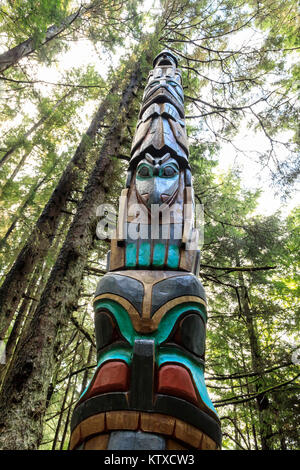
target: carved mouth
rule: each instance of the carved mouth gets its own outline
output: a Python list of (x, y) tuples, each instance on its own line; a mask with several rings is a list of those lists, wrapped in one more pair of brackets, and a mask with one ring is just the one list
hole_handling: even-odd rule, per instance
[[(173, 195), (165, 194), (161, 194), (160, 198), (162, 203), (166, 203), (172, 196)], [(146, 204), (148, 204), (150, 195), (149, 193), (143, 193), (145, 194), (141, 194), (141, 198), (143, 199)]]
[(164, 59), (159, 60), (157, 64), (155, 65), (157, 66), (155, 67), (164, 65), (169, 66), (173, 66), (175, 65), (171, 60), (167, 58), (162, 58)]
[(154, 371), (150, 402), (145, 402), (145, 398), (141, 392), (144, 384), (150, 385), (151, 378), (143, 375), (143, 369), (149, 373), (151, 357), (142, 368), (131, 365), (131, 369), (123, 360), (109, 360), (102, 364), (96, 373), (87, 390), (81, 398), (74, 411), (71, 427), (72, 429), (71, 448), (77, 448), (83, 441), (85, 446), (95, 435), (99, 435), (98, 443), (96, 448), (101, 449), (99, 442), (108, 442), (109, 434), (113, 431), (129, 430), (156, 433), (164, 436), (167, 444), (169, 439), (186, 448), (207, 449), (218, 449), (221, 445), (221, 438), (220, 425), (216, 416), (211, 417), (199, 402), (199, 398), (190, 373), (184, 366), (176, 363), (166, 363)]
[[(100, 367), (89, 385), (88, 389), (79, 401), (77, 406), (84, 401), (101, 394), (111, 392), (128, 392), (130, 388), (129, 384), (130, 370), (128, 365), (124, 361), (114, 360), (109, 360)], [(186, 368), (178, 364), (167, 364), (160, 367), (155, 378), (156, 388), (155, 392), (158, 394), (164, 394), (178, 397), (186, 400), (198, 406), (198, 399), (194, 384), (189, 372)]]
[[(163, 192), (160, 196), (161, 204), (167, 204), (171, 206), (175, 200), (177, 196), (178, 192), (178, 188), (176, 188), (174, 192), (170, 195)], [(149, 193), (140, 194), (137, 190), (136, 192), (138, 201), (142, 203), (147, 206), (148, 211), (151, 211), (151, 207), (149, 207), (149, 203), (150, 195)]]

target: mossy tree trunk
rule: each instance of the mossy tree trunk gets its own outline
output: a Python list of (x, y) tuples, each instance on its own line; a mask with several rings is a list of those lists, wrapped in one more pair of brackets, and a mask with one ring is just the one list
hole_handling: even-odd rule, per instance
[(88, 152), (95, 141), (99, 130), (104, 120), (110, 112), (111, 108), (111, 97), (116, 91), (118, 87), (118, 81), (111, 88), (106, 98), (102, 101), (87, 131), (82, 138), (71, 160), (67, 166), (43, 211), (38, 220), (28, 240), (25, 244), (7, 275), (0, 289), (0, 339), (3, 339), (21, 299), (26, 290), (31, 274), (38, 262), (46, 256), (50, 248), (56, 233), (62, 215), (62, 211), (65, 207), (68, 199), (81, 183), (85, 176), (87, 164), (87, 158)]

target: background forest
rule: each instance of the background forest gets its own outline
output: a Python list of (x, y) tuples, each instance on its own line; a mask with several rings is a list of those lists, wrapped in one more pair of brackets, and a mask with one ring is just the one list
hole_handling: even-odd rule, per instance
[(299, 212), (295, 200), (297, 176), (299, 172), (299, 141), (297, 89), (299, 83), (297, 2), (293, 0), (163, 0), (154, 2), (133, 0), (2, 0), (0, 4), (0, 174), (1, 185), (0, 232), (1, 285), (0, 292), (0, 340), (6, 344), (6, 360), (0, 361), (0, 449), (67, 449), (71, 411), (92, 375), (96, 362), (93, 316), (91, 302), (96, 284), (104, 272), (109, 243), (96, 237), (96, 207), (103, 202), (117, 203), (124, 181), (142, 93), (155, 55), (166, 47), (177, 54), (183, 74), (188, 135), (196, 200), (204, 205), (205, 228), (200, 275), (209, 299), (206, 382), (222, 423), (224, 450), (299, 449), (299, 361), (299, 315), (297, 266), (299, 247)]

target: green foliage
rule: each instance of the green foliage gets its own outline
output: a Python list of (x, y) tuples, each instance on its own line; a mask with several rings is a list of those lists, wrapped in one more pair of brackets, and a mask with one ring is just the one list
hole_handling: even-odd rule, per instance
[(48, 27), (53, 24), (58, 25), (64, 18), (66, 16), (70, 1), (68, 0), (16, 0), (12, 1), (8, 1), (1, 6), (0, 17), (3, 21), (0, 31), (9, 31), (13, 36), (16, 43), (19, 43), (31, 36), (36, 46), (42, 43), (45, 38), (46, 32)]

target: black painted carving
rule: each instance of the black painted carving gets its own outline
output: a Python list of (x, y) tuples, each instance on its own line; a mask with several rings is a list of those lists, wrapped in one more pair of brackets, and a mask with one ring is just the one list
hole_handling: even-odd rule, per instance
[(186, 296), (197, 296), (201, 298), (206, 301), (205, 291), (201, 283), (195, 276), (191, 275), (186, 275), (182, 276), (172, 277), (161, 281), (157, 283), (153, 286), (152, 295), (152, 301), (151, 316), (163, 305), (173, 299), (177, 297)]
[(132, 409), (152, 409), (154, 382), (154, 362), (155, 346), (153, 340), (135, 340), (133, 351), (133, 356), (131, 368), (131, 382), (129, 403)]

